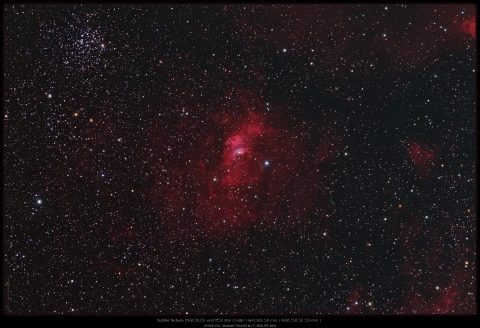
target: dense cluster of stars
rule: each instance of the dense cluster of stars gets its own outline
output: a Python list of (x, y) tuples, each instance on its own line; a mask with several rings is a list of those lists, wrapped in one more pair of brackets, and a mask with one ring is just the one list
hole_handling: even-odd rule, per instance
[(475, 107), (476, 29), (475, 7), (470, 5), (9, 5), (5, 6), (4, 133), (4, 314), (148, 314), (163, 315), (474, 314), (476, 307)]

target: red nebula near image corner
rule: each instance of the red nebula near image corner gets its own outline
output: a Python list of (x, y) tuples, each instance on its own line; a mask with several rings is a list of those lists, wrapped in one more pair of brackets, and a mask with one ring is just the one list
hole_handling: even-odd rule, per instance
[(463, 32), (467, 34), (473, 38), (476, 38), (476, 16), (471, 16), (470, 18), (462, 23), (462, 28)]
[(453, 25), (454, 31), (460, 34), (466, 35), (473, 39), (477, 38), (476, 37), (476, 15), (471, 15), (463, 17), (463, 15), (456, 15), (453, 19)]

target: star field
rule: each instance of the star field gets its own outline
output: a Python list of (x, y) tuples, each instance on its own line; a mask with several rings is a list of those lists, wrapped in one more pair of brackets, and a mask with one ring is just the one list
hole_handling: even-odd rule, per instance
[(4, 76), (4, 313), (12, 315), (37, 314), (271, 315), (376, 314), (474, 314), (476, 310), (476, 118), (476, 10), (472, 5), (15, 5), (5, 5)]

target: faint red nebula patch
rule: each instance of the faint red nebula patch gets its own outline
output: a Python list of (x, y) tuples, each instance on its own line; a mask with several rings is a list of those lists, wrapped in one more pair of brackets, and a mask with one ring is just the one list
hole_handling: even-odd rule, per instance
[(346, 312), (349, 314), (357, 314), (362, 313), (363, 304), (362, 303), (363, 301), (361, 297), (362, 291), (363, 290), (359, 287), (354, 287), (348, 300)]
[(468, 313), (472, 309), (468, 309), (470, 305), (464, 310), (461, 306), (461, 300), (465, 300), (468, 299), (467, 292), (461, 290), (461, 285), (465, 280), (460, 272), (455, 272), (451, 281), (447, 283), (446, 287), (442, 285), (437, 287), (429, 286), (435, 290), (429, 291), (425, 289), (426, 281), (419, 281), (418, 279), (414, 279), (406, 288), (406, 294), (404, 304), (398, 309), (397, 313), (410, 314), (455, 314)]
[(414, 141), (415, 142), (410, 142), (406, 148), (406, 151), (414, 168), (415, 168), (418, 175), (422, 179), (426, 179), (430, 177), (430, 172), (434, 165), (436, 157), (436, 153), (428, 144)]
[(472, 37), (472, 38), (476, 38), (476, 16), (471, 16), (470, 18), (463, 22), (462, 23), (462, 28), (463, 32)]
[(422, 220), (418, 215), (405, 220), (400, 231), (400, 242), (404, 260), (399, 264), (400, 274), (405, 278), (405, 296), (396, 313), (411, 314), (450, 314), (471, 313), (475, 299), (472, 292), (475, 288), (474, 283), (475, 277), (470, 273), (475, 271), (473, 264), (473, 254), (469, 254), (469, 249), (463, 241), (466, 240), (464, 231), (452, 220), (444, 217), (438, 217), (434, 227), (428, 220)]
[(463, 20), (464, 16), (460, 17), (458, 15), (453, 18), (453, 28), (456, 33), (464, 34), (467, 35), (472, 38), (476, 38), (476, 15), (467, 16), (467, 18)]
[(305, 226), (304, 222), (314, 206), (319, 206), (327, 181), (325, 173), (321, 169), (322, 164), (332, 159), (335, 147), (338, 143), (327, 127), (323, 134), (312, 138), (305, 126), (293, 123), (287, 109), (276, 107), (270, 103), (271, 111), (267, 111), (261, 97), (247, 90), (235, 90), (231, 97), (237, 99), (231, 108), (221, 108), (216, 113), (205, 115), (199, 112), (195, 121), (184, 121), (166, 129), (156, 129), (151, 132), (154, 141), (155, 157), (153, 167), (155, 186), (151, 189), (150, 198), (165, 218), (159, 224), (167, 235), (177, 236), (185, 241), (185, 235), (197, 236), (238, 236), (253, 227), (262, 231), (276, 225), (284, 225), (290, 233)]
[(455, 308), (460, 301), (459, 298), (459, 291), (457, 285), (450, 285), (442, 291), (440, 295), (435, 298), (429, 305), (426, 312), (433, 313), (451, 313)]

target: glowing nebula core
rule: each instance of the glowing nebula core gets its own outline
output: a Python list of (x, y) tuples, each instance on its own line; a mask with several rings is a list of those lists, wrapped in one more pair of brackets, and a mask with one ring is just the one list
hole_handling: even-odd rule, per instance
[(245, 184), (253, 183), (259, 179), (264, 172), (264, 168), (262, 164), (264, 160), (264, 153), (267, 149), (266, 141), (272, 138), (273, 129), (266, 126), (261, 117), (252, 112), (247, 112), (247, 116), (240, 129), (237, 133), (229, 137), (225, 143), (223, 164), (227, 171), (225, 178), (225, 182), (233, 186), (238, 187)]

